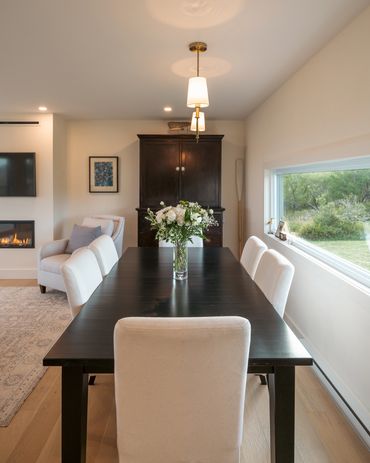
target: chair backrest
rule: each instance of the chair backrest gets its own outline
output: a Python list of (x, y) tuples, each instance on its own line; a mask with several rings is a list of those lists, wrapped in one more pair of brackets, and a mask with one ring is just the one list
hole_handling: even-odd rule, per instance
[[(99, 225), (101, 221), (102, 229), (103, 233), (105, 233), (104, 228), (105, 228), (109, 231), (108, 235), (110, 235), (113, 240), (119, 259), (122, 255), (123, 251), (123, 242), (125, 223), (125, 218), (120, 216), (99, 214), (89, 217), (87, 217), (83, 220), (82, 225), (93, 226)], [(113, 227), (109, 227), (108, 221), (113, 221)]]
[(62, 274), (70, 307), (74, 318), (78, 314), (82, 307), (88, 300), (92, 294), (102, 281), (102, 275), (94, 253), (89, 249), (84, 248), (72, 255), (64, 264), (61, 269)]
[(254, 280), (274, 307), (281, 317), (283, 317), (287, 300), (295, 269), (293, 265), (282, 255), (273, 249), (269, 249), (263, 253), (256, 271)]
[[(187, 247), (203, 247), (203, 240), (201, 237), (197, 236), (192, 236), (191, 239), (193, 241), (187, 241)], [(159, 240), (159, 247), (174, 247), (174, 245), (173, 243), (162, 240)]]
[(241, 256), (240, 261), (243, 266), (252, 279), (254, 279), (256, 270), (261, 257), (264, 252), (268, 249), (266, 244), (256, 236), (250, 236), (246, 242)]
[(105, 277), (111, 270), (118, 260), (118, 255), (112, 238), (107, 235), (102, 235), (94, 240), (88, 247), (94, 254), (96, 258), (100, 268), (103, 277)]
[(143, 463), (186, 462), (238, 463), (242, 438), (244, 405), (250, 340), (250, 322), (242, 317), (156, 318), (142, 318), (134, 317), (118, 320), (114, 332), (115, 390), (117, 417), (117, 440), (120, 463), (131, 461)]

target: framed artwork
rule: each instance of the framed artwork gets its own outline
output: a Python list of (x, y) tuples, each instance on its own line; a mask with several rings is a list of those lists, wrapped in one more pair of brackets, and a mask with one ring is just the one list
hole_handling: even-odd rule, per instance
[(89, 193), (118, 193), (118, 156), (89, 156)]
[(285, 222), (280, 220), (277, 228), (275, 234), (276, 237), (280, 239), (285, 241), (286, 239), (286, 233), (284, 233)]

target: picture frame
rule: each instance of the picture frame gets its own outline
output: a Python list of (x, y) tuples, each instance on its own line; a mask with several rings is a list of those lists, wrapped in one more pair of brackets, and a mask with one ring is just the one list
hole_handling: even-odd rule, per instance
[(89, 193), (118, 193), (119, 189), (118, 184), (118, 156), (89, 156)]
[(276, 230), (275, 232), (275, 236), (280, 239), (282, 240), (286, 240), (286, 233), (284, 233), (285, 222), (281, 220), (280, 220)]

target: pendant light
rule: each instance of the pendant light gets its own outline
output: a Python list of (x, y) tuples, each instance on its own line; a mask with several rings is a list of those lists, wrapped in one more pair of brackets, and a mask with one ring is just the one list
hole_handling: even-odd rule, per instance
[(196, 131), (197, 129), (197, 121), (198, 123), (198, 132), (204, 132), (205, 130), (205, 116), (204, 112), (201, 111), (200, 110), (198, 120), (196, 117), (196, 112), (193, 112), (192, 117), (190, 129), (192, 131)]
[(199, 132), (205, 130), (205, 120), (204, 113), (199, 110), (209, 106), (207, 83), (206, 78), (199, 76), (199, 54), (207, 50), (207, 44), (203, 42), (192, 42), (189, 46), (189, 50), (192, 52), (196, 52), (197, 56), (197, 73), (196, 77), (190, 77), (188, 85), (187, 106), (194, 109), (192, 120), (191, 130), (196, 131), (196, 141), (199, 142)]

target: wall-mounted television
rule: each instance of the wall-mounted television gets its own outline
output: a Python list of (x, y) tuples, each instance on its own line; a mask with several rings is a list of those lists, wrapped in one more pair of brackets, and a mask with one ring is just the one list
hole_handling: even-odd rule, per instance
[(0, 196), (16, 196), (20, 197), (31, 196), (36, 196), (36, 166), (35, 153), (0, 153)]

